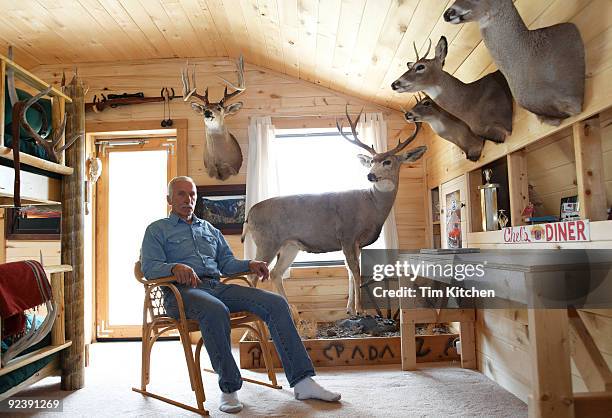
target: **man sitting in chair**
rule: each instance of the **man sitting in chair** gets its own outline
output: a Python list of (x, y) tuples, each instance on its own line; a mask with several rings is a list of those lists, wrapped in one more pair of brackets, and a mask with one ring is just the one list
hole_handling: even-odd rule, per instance
[[(148, 280), (172, 275), (176, 277), (177, 287), (183, 299), (187, 318), (197, 320), (213, 367), (219, 378), (219, 385), (222, 392), (220, 406), (222, 412), (238, 412), (243, 408), (236, 395), (242, 384), (241, 374), (231, 353), (229, 312), (249, 311), (257, 315), (266, 322), (296, 399), (318, 399), (326, 401), (338, 401), (342, 395), (325, 390), (312, 379), (315, 374), (311, 361), (293, 323), (287, 301), (278, 294), (255, 288), (220, 283), (219, 276), (247, 272), (254, 273), (264, 281), (269, 275), (267, 264), (261, 261), (236, 259), (220, 231), (204, 220), (198, 218), (193, 214), (196, 203), (196, 185), (190, 177), (181, 176), (173, 179), (169, 182), (167, 201), (173, 207), (170, 215), (149, 225), (143, 239), (141, 259), (143, 273)], [(178, 318), (176, 299), (171, 292), (165, 292), (165, 308), (169, 315)]]

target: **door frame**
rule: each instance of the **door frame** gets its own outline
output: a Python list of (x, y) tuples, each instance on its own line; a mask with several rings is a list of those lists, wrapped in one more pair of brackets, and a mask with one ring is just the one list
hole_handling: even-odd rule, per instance
[[(137, 135), (148, 136), (162, 136), (165, 132), (169, 132), (165, 135), (176, 137), (174, 152), (176, 156), (176, 176), (188, 175), (188, 119), (177, 119), (170, 130), (160, 128), (159, 121), (155, 120), (129, 121), (106, 122), (102, 121), (90, 121), (86, 122), (87, 142), (87, 149), (95, 154), (95, 140), (110, 133), (116, 135), (120, 132), (124, 132), (126, 136), (134, 136), (134, 131), (139, 131)], [(85, 273), (85, 279), (91, 278), (90, 286), (91, 290), (91, 297), (86, 299), (86, 309), (91, 309), (91, 341), (97, 341), (98, 309), (97, 295), (100, 284), (98, 278), (98, 267), (95, 261), (99, 255), (98, 251), (102, 249), (103, 245), (99, 239), (103, 238), (97, 233), (97, 192), (95, 186), (91, 195), (90, 202), (93, 232), (91, 242), (85, 244), (91, 246), (85, 250), (90, 252), (93, 261), (91, 271)], [(116, 335), (117, 338), (127, 338), (122, 335)], [(138, 326), (138, 336), (140, 336), (140, 326)], [(143, 303), (140, 298), (137, 303)]]

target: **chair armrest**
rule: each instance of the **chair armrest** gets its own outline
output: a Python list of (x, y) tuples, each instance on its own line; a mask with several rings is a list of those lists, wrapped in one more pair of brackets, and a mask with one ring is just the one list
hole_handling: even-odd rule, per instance
[(252, 281), (245, 277), (246, 274), (250, 274), (252, 272), (245, 272), (241, 273), (237, 273), (232, 275), (225, 276), (220, 278), (221, 283), (226, 283), (232, 281), (244, 282), (250, 287), (256, 287), (256, 281), (255, 284)]
[(176, 300), (179, 314), (179, 320), (181, 324), (186, 324), (187, 319), (185, 314), (184, 303), (181, 295), (178, 289), (175, 285), (176, 279), (173, 275), (165, 277), (143, 281), (147, 292), (146, 297), (149, 298), (150, 293), (154, 288), (159, 287), (165, 287), (169, 288), (174, 295)]
[(163, 277), (154, 279), (144, 279), (143, 283), (148, 286), (155, 285), (159, 285), (169, 283), (176, 282), (176, 277), (174, 276), (165, 276), (167, 277)]

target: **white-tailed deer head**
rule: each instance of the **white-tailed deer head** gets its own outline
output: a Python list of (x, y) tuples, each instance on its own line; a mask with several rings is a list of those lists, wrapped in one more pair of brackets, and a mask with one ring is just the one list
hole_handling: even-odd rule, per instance
[(357, 154), (361, 164), (370, 169), (367, 178), (378, 191), (389, 192), (396, 189), (398, 182), (399, 172), (402, 163), (412, 162), (417, 160), (422, 157), (427, 148), (423, 146), (414, 149), (402, 154), (398, 154), (416, 138), (421, 127), (420, 123), (415, 123), (415, 130), (411, 136), (402, 141), (401, 138), (393, 149), (383, 152), (376, 152), (373, 146), (368, 146), (359, 139), (357, 129), (357, 125), (361, 117), (362, 113), (361, 111), (354, 121), (350, 118), (347, 108), (345, 112), (351, 132), (352, 138), (345, 132), (341, 123), (336, 120), (336, 125), (338, 130), (344, 139), (353, 144), (367, 151), (371, 155)]
[(443, 70), (444, 65), (448, 50), (448, 44), (444, 35), (439, 41), (435, 49), (435, 57), (427, 58), (431, 49), (430, 40), (428, 51), (420, 58), (415, 44), (416, 62), (408, 62), (408, 70), (390, 85), (395, 92), (415, 92), (423, 91), (446, 111), (465, 122), (475, 134), (495, 142), (503, 142), (512, 129), (513, 104), (511, 95), (506, 81), (501, 73), (497, 72), (488, 75), (472, 83), (464, 83)]
[(416, 105), (409, 111), (405, 113), (406, 120), (410, 122), (427, 122), (436, 133), (440, 137), (456, 145), (466, 154), (466, 158), (472, 161), (477, 161), (480, 157), (484, 144), (484, 139), (474, 134), (464, 122), (447, 112), (435, 103), (432, 99), (425, 95), (424, 97), (417, 96)]
[[(242, 164), (242, 153), (238, 142), (225, 126), (225, 117), (235, 114), (243, 106), (243, 102), (228, 104), (229, 101), (245, 91), (244, 70), (243, 58), (241, 55), (236, 64), (238, 83), (234, 84), (225, 79), (220, 77), (226, 84), (223, 98), (218, 102), (209, 102), (207, 86), (203, 95), (197, 93), (195, 70), (195, 65), (190, 76), (188, 65), (182, 70), (181, 75), (183, 87), (183, 100), (187, 101), (192, 98), (197, 98), (200, 102), (192, 101), (191, 105), (193, 110), (203, 115), (206, 128), (204, 159), (204, 164), (209, 175), (220, 180), (225, 180), (232, 175), (237, 174)], [(235, 91), (228, 94), (228, 85)]]
[(559, 125), (563, 119), (581, 112), (583, 107), (585, 76), (585, 58), (584, 45), (577, 27), (571, 23), (564, 23), (529, 31), (511, 0), (457, 0), (444, 14), (444, 19), (448, 22), (455, 24), (474, 21), (479, 23), (482, 37), (496, 64), (507, 80), (514, 97), (520, 105), (538, 116), (541, 121), (553, 125)]

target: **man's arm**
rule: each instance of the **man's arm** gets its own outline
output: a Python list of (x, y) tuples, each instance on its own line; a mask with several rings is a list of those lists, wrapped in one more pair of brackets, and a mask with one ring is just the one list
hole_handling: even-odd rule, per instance
[(171, 276), (173, 267), (178, 263), (168, 263), (167, 260), (164, 248), (164, 241), (160, 230), (152, 224), (147, 227), (144, 236), (141, 249), (141, 257), (142, 271), (147, 279), (154, 279), (162, 277)]
[(216, 256), (215, 260), (222, 275), (231, 275), (250, 271), (250, 265), (249, 267), (250, 260), (239, 260), (235, 258), (232, 251), (224, 237), (219, 230), (215, 229), (215, 233), (217, 237), (218, 241)]

